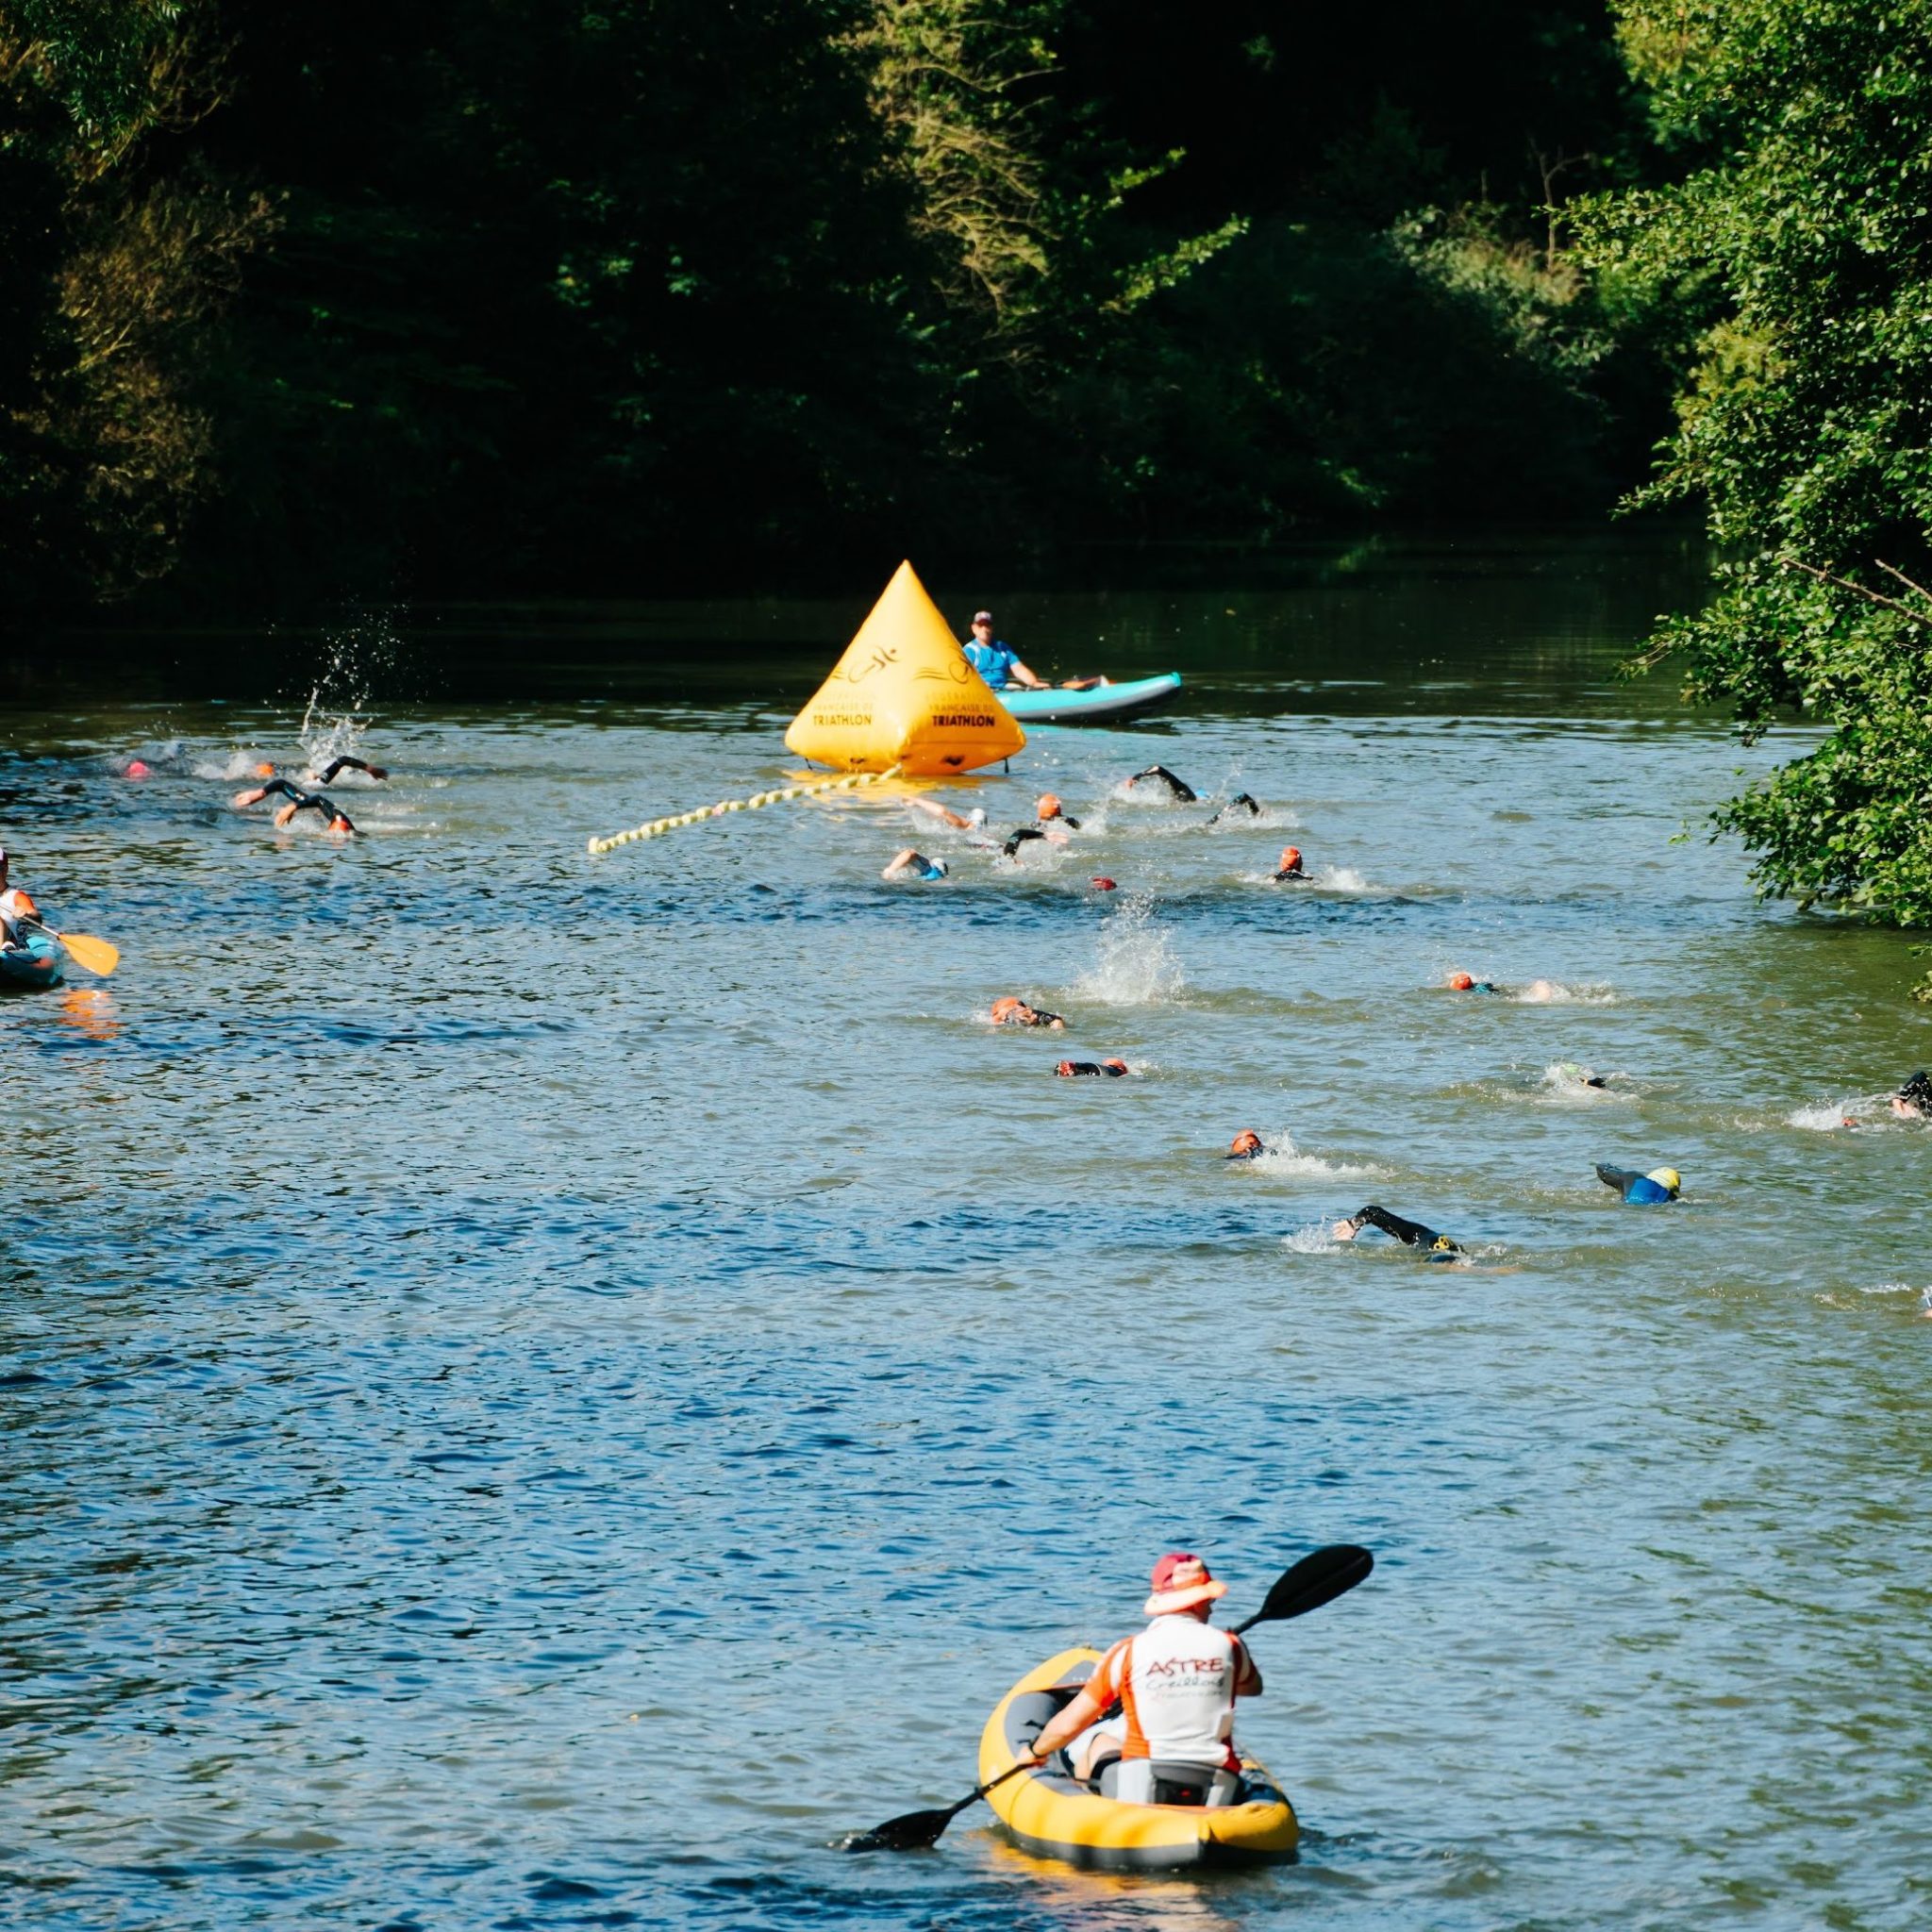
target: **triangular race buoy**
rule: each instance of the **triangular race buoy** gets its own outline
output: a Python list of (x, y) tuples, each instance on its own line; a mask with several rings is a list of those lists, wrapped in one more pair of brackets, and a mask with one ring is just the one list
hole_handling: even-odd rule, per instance
[(799, 756), (845, 771), (881, 771), (896, 764), (910, 775), (939, 775), (974, 769), (1008, 757), (1024, 745), (1025, 736), (967, 659), (908, 561), (903, 561), (828, 677), (786, 730), (785, 744)]

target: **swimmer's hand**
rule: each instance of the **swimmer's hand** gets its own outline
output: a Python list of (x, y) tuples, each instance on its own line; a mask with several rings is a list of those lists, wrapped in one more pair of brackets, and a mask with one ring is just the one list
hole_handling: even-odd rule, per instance
[(1348, 1241), (1354, 1240), (1359, 1232), (1360, 1223), (1352, 1219), (1343, 1219), (1335, 1224), (1332, 1230), (1332, 1239), (1338, 1241)]

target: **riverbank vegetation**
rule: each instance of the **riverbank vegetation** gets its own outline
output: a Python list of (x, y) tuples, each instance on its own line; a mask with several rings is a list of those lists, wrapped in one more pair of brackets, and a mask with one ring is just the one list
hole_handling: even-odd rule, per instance
[(10, 608), (138, 596), (143, 608), (236, 615), (341, 598), (645, 589), (735, 571), (767, 581), (912, 548), (1273, 538), (1323, 525), (1595, 511), (1638, 475), (1665, 417), (1662, 336), (1575, 265), (1562, 207), (1577, 190), (1643, 177), (1643, 123), (1598, 4), (1492, 4), (1477, 35), (1407, 3), (1374, 19), (1307, 21), (1252, 0), (1076, 7), (1072, 0), (444, 0), (292, 9), (258, 0), (7, 0), (1, 11), (0, 586)]
[(1650, 100), (1657, 147), (1673, 163), (1666, 184), (1601, 198), (1580, 208), (1588, 269), (1634, 284), (1696, 326), (1694, 352), (1677, 397), (1677, 428), (1641, 501), (1701, 503), (1724, 555), (1713, 601), (1659, 630), (1650, 659), (1679, 658), (1692, 696), (1730, 707), (1748, 739), (1794, 715), (1827, 727), (1824, 743), (1732, 801), (1718, 820), (1757, 853), (1757, 877), (1767, 892), (1858, 910), (1906, 927), (1932, 925), (1932, 80), (1923, 8), (1875, 8), (1849, 0), (1622, 0), (1620, 41)]

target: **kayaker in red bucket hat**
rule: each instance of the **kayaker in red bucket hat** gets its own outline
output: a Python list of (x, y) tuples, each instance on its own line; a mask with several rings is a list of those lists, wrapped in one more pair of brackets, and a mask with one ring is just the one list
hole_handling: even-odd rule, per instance
[[(1262, 1675), (1238, 1636), (1209, 1624), (1210, 1606), (1226, 1591), (1197, 1555), (1176, 1551), (1157, 1562), (1143, 1612), (1151, 1621), (1145, 1630), (1112, 1645), (1075, 1697), (1042, 1728), (1030, 1749), (1031, 1759), (1041, 1762), (1089, 1731), (1076, 1774), (1097, 1784), (1103, 1795), (1132, 1803), (1223, 1806), (1235, 1802), (1240, 1765), (1231, 1744), (1236, 1698), (1261, 1694)], [(1123, 1706), (1119, 1719), (1101, 1722), (1116, 1700)]]

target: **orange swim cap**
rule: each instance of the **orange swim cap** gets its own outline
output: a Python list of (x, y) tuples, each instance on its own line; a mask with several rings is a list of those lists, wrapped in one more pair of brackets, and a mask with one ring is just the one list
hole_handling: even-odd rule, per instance
[(1049, 791), (1041, 794), (1036, 804), (1036, 815), (1039, 820), (1044, 822), (1059, 817), (1062, 810), (1061, 801), (1058, 795)]
[(131, 779), (142, 778), (150, 774), (150, 767), (142, 760), (136, 758), (129, 761), (125, 775)]
[(1105, 891), (1110, 891), (1117, 889), (1116, 883), (1112, 878), (1102, 875), (1095, 875), (1091, 880), (1091, 884), (1097, 890)]
[(263, 761), (258, 763), (254, 769), (254, 775), (265, 779), (274, 777), (275, 774), (275, 766), (271, 762)]
[(1247, 1156), (1258, 1153), (1263, 1149), (1260, 1138), (1255, 1130), (1243, 1130), (1236, 1136), (1230, 1144), (1229, 1154), (1236, 1156)]
[(1450, 990), (1462, 991), (1472, 990), (1474, 983), (1472, 975), (1466, 972), (1459, 972), (1450, 974), (1447, 984)]
[(1302, 858), (1301, 849), (1291, 844), (1284, 848), (1281, 857), (1280, 869), (1284, 871), (1292, 871), (1300, 868)]
[(354, 827), (344, 815), (338, 812), (330, 822), (328, 829), (331, 833), (354, 834)]
[(1127, 1063), (1121, 1058), (1111, 1058), (1102, 1062), (1103, 1066), (1115, 1070), (1124, 1074), (1129, 1072)]

